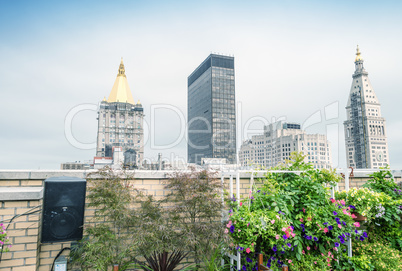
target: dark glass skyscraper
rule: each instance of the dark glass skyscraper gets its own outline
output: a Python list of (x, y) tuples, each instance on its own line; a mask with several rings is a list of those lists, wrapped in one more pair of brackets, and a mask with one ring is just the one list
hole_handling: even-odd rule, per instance
[(236, 124), (235, 101), (234, 57), (211, 54), (202, 62), (188, 78), (188, 162), (200, 164), (202, 158), (226, 158), (229, 163), (236, 163)]

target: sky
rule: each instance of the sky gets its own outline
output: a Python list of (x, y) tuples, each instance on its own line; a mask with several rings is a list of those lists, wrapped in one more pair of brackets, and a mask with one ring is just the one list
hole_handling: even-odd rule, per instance
[(346, 119), (346, 105), (351, 85), (357, 43), (359, 45), (370, 80), (382, 107), (382, 115), (386, 119), (391, 168), (402, 169), (402, 118), (400, 113), (402, 90), (400, 81), (402, 57), (402, 3), (398, 1), (123, 1), (4, 1), (0, 2), (0, 89), (1, 93), (0, 120), (0, 169), (60, 169), (60, 163), (89, 160), (94, 158), (97, 126), (97, 106), (104, 97), (108, 97), (116, 77), (121, 57), (123, 57), (128, 81), (135, 101), (140, 100), (144, 108), (146, 127), (145, 157), (155, 161), (159, 152), (168, 160), (186, 159), (185, 123), (187, 115), (187, 76), (211, 53), (235, 56), (235, 62), (238, 144), (252, 135), (260, 133), (263, 125), (279, 119), (300, 123), (310, 133), (325, 133), (331, 142), (334, 167), (346, 167), (343, 124)]

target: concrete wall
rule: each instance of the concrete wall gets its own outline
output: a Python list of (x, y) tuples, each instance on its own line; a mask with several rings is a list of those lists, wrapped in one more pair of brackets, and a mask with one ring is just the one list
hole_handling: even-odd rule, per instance
[[(3, 253), (0, 265), (0, 271), (16, 271), (21, 270), (28, 271), (32, 270), (49, 271), (56, 256), (63, 247), (70, 247), (71, 242), (40, 244), (41, 207), (43, 194), (43, 183), (45, 179), (50, 177), (65, 176), (84, 178), (90, 171), (70, 171), (66, 170), (48, 171), (12, 171), (0, 170), (0, 221), (9, 227), (7, 232), (12, 246), (9, 252)], [(142, 189), (148, 193), (160, 198), (168, 192), (163, 189), (167, 178), (173, 171), (134, 171), (134, 178), (131, 182), (135, 188)], [(251, 186), (250, 173), (246, 172), (239, 173), (240, 187), (240, 194), (247, 196)], [(357, 187), (361, 186), (367, 179), (367, 174), (361, 174), (351, 179), (350, 184)], [(85, 209), (85, 222), (88, 222), (94, 214), (94, 210)], [(236, 194), (236, 174), (233, 179), (233, 190)], [(225, 182), (227, 188), (229, 188), (229, 175), (226, 175)], [(259, 172), (254, 179), (256, 183), (258, 178), (264, 176)], [(26, 213), (30, 214), (17, 217), (10, 223), (11, 218)], [(345, 183), (340, 183), (338, 188), (343, 189)], [(65, 251), (62, 255), (68, 255), (69, 251)]]

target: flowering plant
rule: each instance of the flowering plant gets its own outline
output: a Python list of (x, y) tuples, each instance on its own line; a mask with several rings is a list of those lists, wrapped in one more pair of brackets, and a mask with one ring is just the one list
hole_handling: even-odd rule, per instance
[(352, 208), (354, 213), (358, 213), (366, 217), (370, 220), (373, 218), (379, 209), (379, 205), (392, 199), (385, 194), (381, 193), (375, 192), (367, 188), (352, 188), (348, 191), (336, 192), (336, 197), (345, 201), (347, 205)]
[[(275, 173), (269, 172), (259, 185), (251, 189), (249, 196), (241, 202), (237, 202), (239, 208), (233, 208), (225, 232), (233, 239), (232, 247), (244, 255), (247, 260), (242, 269), (246, 270), (256, 267), (252, 264), (253, 252), (263, 253), (268, 265), (273, 271), (285, 264), (293, 268), (296, 262), (304, 262), (308, 259), (317, 259), (323, 257), (327, 268), (336, 268), (341, 269), (346, 258), (342, 258), (341, 252), (346, 248), (346, 242), (352, 238), (362, 241), (369, 237), (365, 231), (358, 231), (360, 224), (353, 221), (350, 207), (342, 200), (331, 199), (328, 184), (333, 185), (339, 180), (333, 171), (313, 169), (312, 165), (303, 163), (304, 156), (297, 154), (292, 154), (292, 160), (275, 169), (290, 170), (284, 173)], [(315, 264), (311, 262), (311, 267)]]
[(7, 244), (9, 243), (8, 235), (7, 237), (6, 227), (2, 224), (4, 223), (0, 223), (0, 251), (7, 252), (11, 246), (11, 245)]

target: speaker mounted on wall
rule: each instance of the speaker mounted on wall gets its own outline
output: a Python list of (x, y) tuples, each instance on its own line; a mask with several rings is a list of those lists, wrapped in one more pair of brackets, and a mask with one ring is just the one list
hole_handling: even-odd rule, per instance
[(44, 193), (43, 204), (42, 221), (41, 242), (44, 243), (60, 242), (78, 240), (82, 239), (83, 231), (84, 214), (85, 206), (86, 184), (86, 180), (74, 177), (53, 177), (45, 180), (44, 185)]

